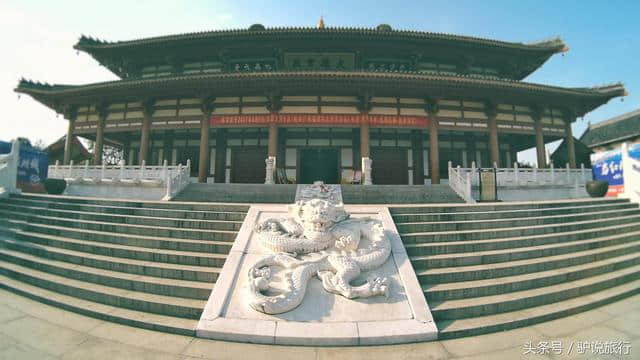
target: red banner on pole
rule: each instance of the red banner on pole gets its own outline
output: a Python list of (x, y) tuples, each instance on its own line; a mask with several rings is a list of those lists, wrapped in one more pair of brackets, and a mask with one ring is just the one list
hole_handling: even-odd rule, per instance
[(213, 115), (210, 121), (212, 126), (234, 126), (267, 125), (274, 122), (279, 125), (330, 125), (359, 126), (366, 118), (370, 126), (388, 127), (409, 127), (413, 128), (428, 127), (428, 117), (418, 116), (374, 115), (368, 114), (258, 114), (254, 115), (242, 114), (237, 115)]

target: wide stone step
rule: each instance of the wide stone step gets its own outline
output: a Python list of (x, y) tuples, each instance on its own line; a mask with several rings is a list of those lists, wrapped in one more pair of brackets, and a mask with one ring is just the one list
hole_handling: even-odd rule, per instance
[(199, 319), (206, 302), (205, 300), (190, 299), (137, 292), (85, 282), (59, 276), (10, 263), (0, 260), (0, 274), (40, 287), (53, 291), (87, 300), (118, 307), (164, 315), (195, 319)]
[(484, 316), (492, 314), (515, 311), (565, 300), (585, 295), (636, 280), (640, 278), (640, 264), (601, 275), (595, 276), (560, 284), (490, 296), (469, 298), (429, 303), (431, 312), (436, 320), (448, 320)]
[(0, 249), (0, 260), (56, 275), (87, 282), (134, 291), (151, 293), (161, 295), (203, 300), (207, 300), (213, 288), (213, 283), (209, 283), (161, 278), (113, 271), (101, 269), (59, 261), (47, 259), (8, 249)]
[(592, 276), (599, 275), (623, 268), (640, 264), (640, 253), (634, 253), (585, 264), (550, 270), (498, 278), (450, 283), (427, 285), (421, 286), (429, 302), (437, 302), (475, 297), (489, 296), (569, 282)]
[(591, 239), (611, 235), (622, 234), (631, 232), (640, 231), (640, 223), (630, 223), (632, 224), (618, 225), (599, 228), (546, 234), (523, 237), (503, 238), (484, 240), (443, 242), (408, 244), (405, 245), (408, 255), (417, 259), (422, 256), (449, 254), (472, 253), (537, 246), (568, 242), (586, 239)]
[(20, 195), (12, 195), (11, 198), (18, 198), (53, 201), (61, 203), (86, 204), (90, 204), (104, 206), (110, 206), (131, 207), (157, 209), (187, 210), (206, 211), (230, 211), (247, 212), (249, 208), (249, 204), (225, 203), (182, 202), (152, 201), (131, 200), (109, 199), (105, 199), (56, 195), (37, 194), (29, 193), (24, 193)]
[(415, 222), (461, 221), (474, 220), (480, 220), (503, 219), (533, 217), (567, 214), (587, 213), (600, 211), (613, 210), (638, 209), (638, 204), (627, 202), (618, 202), (608, 203), (601, 204), (561, 207), (557, 207), (533, 209), (527, 208), (515, 210), (499, 210), (482, 212), (478, 211), (466, 212), (442, 213), (406, 214), (394, 214), (393, 218), (396, 225)]
[(234, 184), (216, 183), (212, 184), (202, 183), (189, 183), (180, 193), (175, 196), (173, 200), (186, 202), (193, 201), (231, 202), (232, 203), (242, 202), (249, 203), (276, 203), (289, 204), (295, 202), (295, 197), (297, 184), (277, 184), (273, 185), (261, 184)]
[(0, 210), (0, 215), (10, 219), (20, 220), (29, 223), (55, 225), (65, 227), (107, 232), (152, 236), (202, 240), (233, 241), (237, 233), (236, 231), (214, 230), (200, 230), (153, 226), (122, 224), (117, 224), (106, 222), (84, 220), (29, 214), (16, 213)]
[(371, 186), (351, 185), (341, 185), (341, 191), (344, 204), (413, 204), (442, 203), (464, 203), (464, 201), (448, 184), (442, 184), (426, 186), (422, 185), (382, 185), (379, 184)]
[(538, 306), (531, 307), (527, 309), (464, 319), (448, 320), (442, 320), (437, 322), (440, 340), (476, 335), (507, 330), (526, 326), (567, 316), (588, 310), (640, 293), (640, 280), (635, 280), (627, 283), (605, 289), (586, 295)]
[(41, 224), (27, 223), (16, 220), (5, 220), (0, 222), (1, 227), (3, 223), (10, 227), (18, 227), (26, 232), (30, 232), (63, 237), (81, 240), (124, 245), (157, 249), (210, 253), (227, 254), (232, 247), (233, 243), (225, 241), (197, 240), (171, 238), (136, 235), (114, 233), (81, 229), (69, 228), (61, 226)]
[(222, 267), (226, 258), (226, 254), (206, 253), (160, 249), (143, 248), (134, 246), (103, 243), (92, 241), (74, 239), (53, 235), (37, 233), (25, 231), (16, 231), (16, 239), (36, 244), (107, 256), (140, 260), (145, 261), (186, 265), (220, 267)]
[(537, 225), (514, 227), (506, 227), (491, 229), (484, 229), (453, 231), (405, 233), (400, 235), (405, 244), (410, 244), (424, 242), (444, 242), (470, 240), (479, 240), (518, 237), (546, 234), (554, 232), (565, 232), (585, 229), (589, 229), (640, 222), (640, 214), (638, 215), (631, 215), (619, 216), (603, 219), (597, 219), (567, 223)]
[(584, 264), (640, 251), (640, 243), (634, 234), (631, 242), (618, 245), (558, 255), (490, 264), (437, 268), (417, 269), (416, 274), (420, 283), (424, 285), (457, 282), (497, 278), (512, 276)]
[(209, 267), (162, 263), (100, 255), (36, 244), (4, 238), (0, 238), (0, 247), (29, 254), (43, 258), (77, 264), (89, 267), (133, 274), (171, 279), (212, 283), (216, 281), (221, 271), (221, 267)]
[(578, 240), (569, 242), (518, 248), (477, 252), (473, 253), (448, 254), (412, 257), (410, 258), (415, 268), (436, 268), (462, 266), (488, 264), (514, 261), (533, 258), (552, 256), (598, 248), (617, 245), (637, 240), (640, 236), (640, 230), (629, 234), (625, 233), (621, 234), (585, 240)]
[(400, 233), (430, 232), (453, 231), (484, 229), (492, 229), (510, 227), (518, 227), (549, 224), (564, 224), (572, 222), (585, 221), (596, 219), (602, 219), (640, 214), (640, 208), (631, 208), (629, 209), (618, 209), (588, 213), (568, 214), (553, 215), (545, 216), (502, 219), (451, 221), (423, 222), (408, 223), (396, 224), (397, 228)]
[(196, 220), (175, 218), (142, 216), (132, 215), (110, 214), (91, 212), (82, 212), (71, 210), (62, 210), (28, 206), (17, 205), (0, 202), (0, 210), (24, 213), (83, 220), (139, 225), (156, 226), (193, 229), (216, 230), (238, 231), (242, 223), (241, 221), (205, 220)]
[(2, 201), (9, 204), (66, 210), (100, 213), (130, 215), (187, 219), (210, 220), (243, 221), (246, 215), (246, 211), (197, 211), (193, 210), (163, 209), (116, 206), (106, 206), (90, 204), (72, 203), (68, 203), (36, 199), (31, 199), (19, 197), (11, 197)]
[(188, 336), (195, 336), (195, 330), (198, 320), (162, 315), (116, 307), (82, 299), (66, 295), (22, 282), (0, 274), (0, 288), (22, 295), (43, 303), (87, 316), (135, 327), (178, 334)]
[(629, 199), (619, 198), (600, 198), (598, 199), (575, 199), (567, 200), (516, 202), (488, 203), (480, 203), (471, 205), (467, 204), (438, 205), (396, 206), (390, 207), (389, 210), (392, 215), (401, 214), (420, 214), (443, 213), (454, 213), (483, 212), (539, 209), (546, 208), (559, 208), (617, 203), (628, 203)]

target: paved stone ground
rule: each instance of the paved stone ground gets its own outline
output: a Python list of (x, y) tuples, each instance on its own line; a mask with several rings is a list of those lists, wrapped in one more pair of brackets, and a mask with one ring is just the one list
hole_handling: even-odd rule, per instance
[[(291, 347), (244, 344), (208, 340), (157, 332), (124, 326), (87, 317), (36, 302), (0, 289), (0, 359), (168, 359), (292, 359), (492, 359), (640, 359), (640, 295), (635, 296), (591, 311), (529, 327), (504, 332), (452, 340), (400, 345), (367, 347)], [(588, 350), (579, 355), (578, 342), (598, 343), (617, 341), (630, 348), (630, 355), (599, 355)], [(544, 341), (561, 341), (562, 354), (525, 354), (527, 344), (531, 344), (532, 350), (538, 352), (544, 348)]]

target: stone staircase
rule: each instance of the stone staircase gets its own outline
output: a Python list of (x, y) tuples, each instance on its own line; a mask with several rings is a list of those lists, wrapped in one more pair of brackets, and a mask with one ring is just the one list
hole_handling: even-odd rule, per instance
[(102, 319), (139, 327), (194, 336), (198, 320), (248, 209), (248, 205), (234, 204), (121, 201), (27, 194), (0, 200), (0, 287), (61, 308)]
[(392, 207), (390, 210), (437, 324), (440, 339), (468, 336), (525, 326), (584, 311), (640, 292), (640, 210), (637, 205), (623, 199), (585, 199), (547, 202), (481, 204), (475, 205), (414, 206)]

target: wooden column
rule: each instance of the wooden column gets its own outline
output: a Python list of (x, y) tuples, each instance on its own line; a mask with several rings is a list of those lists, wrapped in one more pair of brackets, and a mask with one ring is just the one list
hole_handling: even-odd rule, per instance
[(438, 130), (439, 125), (437, 116), (438, 108), (436, 99), (425, 99), (425, 110), (428, 115), (429, 131), (429, 146), (430, 144), (429, 152), (431, 184), (433, 185), (440, 184), (439, 161), (439, 153)]
[(102, 165), (102, 160), (104, 141), (104, 129), (106, 120), (108, 113), (106, 104), (100, 104), (95, 106), (98, 114), (98, 121), (96, 135), (96, 139), (94, 144), (93, 165)]
[(149, 148), (150, 136), (152, 117), (154, 110), (153, 111), (154, 100), (148, 98), (143, 101), (143, 111), (144, 117), (142, 126), (139, 155), (139, 165), (141, 165), (143, 160), (144, 160), (146, 164), (149, 164)]
[(490, 147), (491, 163), (492, 167), (495, 163), (498, 168), (500, 166), (499, 151), (498, 134), (496, 120), (495, 118), (489, 118), (489, 141)]
[(271, 157), (277, 157), (278, 141), (278, 127), (276, 123), (272, 121), (269, 125), (268, 132), (268, 156)]
[(572, 127), (571, 125), (573, 120), (569, 116), (565, 120), (566, 127), (565, 130), (567, 147), (568, 155), (568, 160), (570, 168), (577, 168), (576, 159), (574, 140), (572, 133)]
[(366, 93), (358, 96), (358, 103), (357, 107), (359, 111), (361, 116), (360, 127), (360, 157), (357, 162), (360, 163), (362, 158), (370, 158), (370, 149), (369, 140), (370, 136), (369, 129), (369, 123), (368, 114), (372, 107), (370, 94)]
[(68, 126), (67, 133), (65, 141), (64, 153), (64, 157), (63, 161), (64, 165), (69, 165), (72, 158), (73, 139), (75, 126), (75, 122), (77, 114), (75, 107), (68, 107), (68, 109), (64, 112), (64, 116), (69, 120)]
[(201, 97), (201, 109), (203, 114), (201, 120), (201, 133), (199, 153), (198, 183), (205, 183), (210, 172), (209, 166), (210, 164), (210, 152), (209, 145), (211, 116), (213, 109), (213, 98), (209, 96)]
[(439, 159), (438, 126), (438, 119), (434, 116), (430, 116), (429, 121), (430, 152), (430, 162), (431, 184), (440, 184), (439, 163)]
[[(277, 164), (285, 159), (278, 159), (278, 114), (282, 107), (282, 96), (276, 92), (272, 92), (267, 97), (267, 108), (270, 112), (270, 121), (268, 129), (268, 149), (267, 157), (276, 157), (275, 165), (277, 168), (280, 164)], [(280, 165), (283, 165), (280, 167), (284, 167), (284, 163)]]
[(491, 166), (495, 165), (500, 168), (498, 132), (497, 123), (497, 109), (496, 105), (490, 102), (485, 102), (485, 113), (488, 118), (489, 142), (490, 154)]
[(360, 123), (360, 152), (361, 158), (370, 157), (370, 147), (369, 143), (370, 137), (369, 126), (368, 119), (367, 119)]
[(541, 118), (542, 117), (538, 116), (533, 118), (535, 122), (534, 125), (535, 132), (536, 148), (537, 160), (538, 168), (546, 168), (546, 163), (545, 146), (543, 133), (542, 128), (542, 123)]

